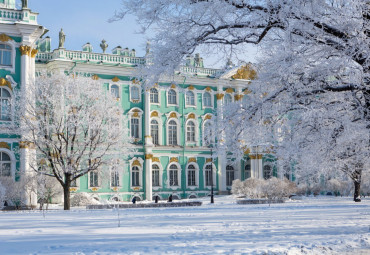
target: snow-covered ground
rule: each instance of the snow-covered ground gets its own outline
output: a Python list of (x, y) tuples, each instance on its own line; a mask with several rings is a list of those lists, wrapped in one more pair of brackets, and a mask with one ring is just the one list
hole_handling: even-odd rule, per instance
[(76, 209), (66, 212), (59, 210), (47, 211), (44, 215), (41, 211), (19, 212), (0, 212), (0, 254), (165, 254), (357, 254), (370, 254), (370, 199), (365, 199), (360, 203), (353, 203), (350, 198), (321, 197), (317, 198), (306, 198), (301, 201), (290, 201), (284, 204), (260, 205), (237, 205), (232, 195), (215, 198), (216, 203), (211, 205), (207, 197), (201, 207), (164, 208), (120, 209), (119, 216), (122, 225), (118, 228), (118, 210), (94, 210)]

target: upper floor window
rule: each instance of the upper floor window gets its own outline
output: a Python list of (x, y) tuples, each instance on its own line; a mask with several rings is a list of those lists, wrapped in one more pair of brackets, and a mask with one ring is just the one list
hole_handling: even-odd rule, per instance
[(119, 97), (120, 99), (119, 93), (119, 89), (118, 85), (112, 85), (111, 88), (111, 92), (112, 96), (118, 99)]
[(227, 165), (226, 168), (226, 185), (228, 186), (232, 186), (232, 183), (235, 177), (234, 169), (233, 166)]
[(151, 88), (150, 91), (150, 102), (153, 103), (159, 103), (158, 90), (155, 88)]
[(151, 120), (151, 135), (153, 144), (158, 145), (159, 145), (159, 125), (157, 120)]
[(168, 92), (168, 104), (177, 104), (177, 94), (175, 90), (171, 89)]
[(186, 136), (187, 142), (195, 142), (195, 125), (193, 121), (189, 121), (187, 125), (187, 131)]
[(132, 184), (131, 186), (135, 187), (140, 186), (140, 171), (138, 167), (137, 166), (133, 166), (132, 169), (132, 175), (131, 184)]
[(0, 155), (0, 177), (10, 177), (11, 175), (11, 161), (10, 157), (7, 153), (3, 152), (1, 152)]
[(191, 91), (187, 91), (186, 94), (186, 105), (189, 105), (194, 106), (195, 104), (195, 100), (194, 93)]
[(203, 95), (203, 106), (206, 107), (211, 107), (212, 105), (211, 98), (211, 94), (207, 92), (206, 91)]
[(225, 94), (224, 99), (224, 104), (226, 105), (231, 103), (232, 102), (232, 98), (230, 94)]
[(211, 122), (210, 121), (206, 121), (204, 124), (203, 134), (204, 138), (204, 145), (207, 146), (211, 145), (214, 141), (212, 126)]
[(11, 52), (12, 50), (10, 46), (5, 44), (0, 44), (0, 65), (11, 66)]
[(176, 145), (178, 144), (177, 137), (177, 124), (174, 120), (170, 120), (168, 124), (168, 144), (171, 145)]
[(98, 171), (91, 171), (90, 174), (90, 187), (99, 187), (99, 175)]
[(11, 96), (10, 92), (6, 89), (4, 88), (0, 88), (0, 98), (1, 102), (0, 111), (0, 120), (5, 121), (10, 121), (11, 119)]
[(131, 89), (131, 100), (140, 100), (140, 92), (138, 87), (134, 86), (132, 86)]
[(131, 137), (135, 138), (139, 138), (139, 119), (137, 118), (131, 118)]

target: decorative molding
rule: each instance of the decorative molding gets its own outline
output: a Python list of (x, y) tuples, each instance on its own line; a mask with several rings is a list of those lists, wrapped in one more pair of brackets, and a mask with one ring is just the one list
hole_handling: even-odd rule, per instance
[(177, 118), (177, 114), (174, 112), (172, 112), (169, 117), (172, 118)]
[(227, 88), (225, 92), (228, 93), (233, 93), (234, 91), (234, 89), (232, 88)]
[(97, 187), (91, 187), (91, 189), (90, 187), (91, 191), (95, 192), (99, 190), (99, 188)]
[(212, 158), (207, 158), (206, 161), (206, 163), (210, 163), (213, 162)]
[(207, 114), (204, 119), (206, 120), (211, 119), (212, 119), (212, 115), (211, 114)]
[(21, 56), (26, 55), (30, 55), (31, 51), (31, 47), (26, 45), (23, 45), (19, 47), (19, 48), (21, 55)]
[[(139, 160), (134, 160), (132, 164), (132, 166), (137, 166), (142, 167), (142, 166)], [(146, 156), (147, 156), (147, 155), (146, 154)]]
[(197, 163), (197, 159), (194, 157), (190, 158), (189, 157), (188, 163), (195, 162), (193, 163)]
[(190, 113), (188, 116), (188, 119), (195, 119), (196, 118), (194, 113)]
[(153, 111), (150, 116), (151, 117), (158, 117), (159, 115), (157, 111)]
[(160, 163), (160, 161), (159, 157), (153, 157), (152, 160), (152, 162), (156, 162)]
[(139, 112), (134, 112), (132, 116), (136, 118), (139, 118)]
[(209, 86), (205, 88), (206, 91), (211, 92), (212, 91), (211, 86), (210, 88)]
[(2, 42), (6, 42), (14, 40), (13, 39), (7, 35), (3, 33), (1, 34), (0, 35), (0, 41)]
[(223, 93), (217, 93), (216, 96), (217, 100), (223, 100), (221, 99), (225, 96), (224, 95)]
[(38, 52), (38, 50), (36, 49), (32, 49), (30, 53), (31, 58), (35, 58)]
[(188, 88), (188, 90), (194, 90), (194, 86), (192, 85), (191, 84)]
[(133, 79), (132, 82), (134, 84), (140, 84), (140, 81), (137, 79)]
[(178, 158), (176, 157), (171, 157), (170, 159), (170, 163), (177, 162), (178, 164)]
[(238, 101), (242, 99), (244, 95), (242, 94), (238, 94), (234, 96), (235, 100)]
[(253, 93), (252, 92), (252, 91), (248, 89), (245, 89), (243, 92), (245, 95)]
[(250, 148), (245, 148), (244, 151), (245, 156), (246, 154), (250, 154), (251, 151)]
[[(31, 142), (27, 141), (20, 141), (19, 146), (20, 149), (35, 149), (35, 144)], [(53, 157), (54, 157), (53, 153), (52, 156)]]
[(117, 82), (121, 80), (116, 76), (113, 78), (112, 79), (113, 82)]
[(153, 154), (145, 154), (145, 159), (148, 160), (152, 159), (153, 158)]
[(0, 86), (7, 86), (11, 91), (12, 89), (11, 82), (4, 78), (0, 78)]
[(175, 84), (171, 84), (170, 88), (172, 89), (176, 89), (176, 85)]
[(249, 155), (250, 159), (262, 159), (263, 157), (263, 155), (262, 154), (258, 154), (256, 155)]
[(117, 192), (119, 189), (119, 187), (112, 187), (112, 190)]
[(70, 190), (71, 192), (75, 192), (79, 189), (76, 187), (70, 187)]
[(253, 80), (257, 78), (257, 72), (252, 68), (251, 64), (245, 64), (247, 65), (243, 66), (236, 71), (238, 72), (231, 77), (234, 79), (252, 80)]
[(94, 80), (99, 80), (99, 76), (95, 74), (92, 76), (93, 81)]
[(149, 135), (148, 135), (143, 138), (153, 138)]
[(4, 148), (10, 150), (11, 149), (8, 143), (6, 142), (0, 142), (0, 148)]

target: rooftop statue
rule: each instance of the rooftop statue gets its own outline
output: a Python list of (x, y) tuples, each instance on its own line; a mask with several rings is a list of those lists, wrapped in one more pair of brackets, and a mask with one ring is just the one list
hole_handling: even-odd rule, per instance
[(22, 0), (22, 9), (28, 8), (28, 0)]
[(61, 29), (61, 31), (59, 33), (59, 47), (57, 48), (64, 48), (65, 38), (65, 32), (64, 34), (63, 29)]
[(105, 53), (107, 48), (108, 48), (108, 45), (104, 39), (103, 39), (100, 45), (101, 49), (102, 49), (103, 53)]

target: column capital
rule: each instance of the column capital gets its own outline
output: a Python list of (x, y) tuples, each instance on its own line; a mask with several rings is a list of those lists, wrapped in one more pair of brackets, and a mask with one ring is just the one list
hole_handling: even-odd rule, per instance
[(21, 56), (28, 55), (28, 57), (31, 53), (31, 47), (26, 45), (23, 45), (19, 47), (20, 52), (21, 54)]

